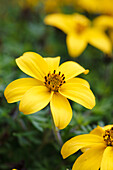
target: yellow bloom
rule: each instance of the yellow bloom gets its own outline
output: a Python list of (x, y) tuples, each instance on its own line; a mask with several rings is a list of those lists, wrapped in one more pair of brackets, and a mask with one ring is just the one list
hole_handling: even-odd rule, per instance
[(113, 16), (103, 15), (100, 16), (94, 19), (93, 24), (100, 29), (103, 29), (105, 32), (107, 30), (112, 42), (113, 45)]
[(68, 98), (80, 104), (89, 109), (92, 109), (95, 105), (95, 98), (91, 90), (90, 89), (89, 84), (86, 80), (79, 78), (75, 78), (73, 77), (77, 76), (82, 73), (87, 73), (87, 70), (86, 70), (81, 66), (75, 62), (71, 61), (68, 61), (64, 63), (59, 66), (60, 58), (61, 57), (49, 58), (42, 58), (39, 54), (32, 52), (26, 52), (20, 57), (16, 59), (16, 62), (18, 66), (22, 71), (30, 76), (34, 77), (32, 78), (24, 78), (18, 79), (9, 84), (6, 88), (4, 94), (8, 102), (11, 103), (15, 102), (20, 101), (19, 110), (23, 112), (25, 114), (30, 114), (38, 111), (42, 109), (50, 103), (51, 110), (55, 125), (60, 129), (62, 129), (66, 127), (69, 123), (72, 117), (72, 110), (70, 105), (67, 99)]
[(113, 15), (113, 0), (80, 0), (76, 2), (79, 4), (77, 5), (79, 5), (84, 9), (88, 11), (93, 13), (97, 13), (108, 14)]
[(80, 149), (84, 149), (85, 152), (76, 160), (73, 166), (72, 170), (99, 170), (99, 168), (102, 170), (113, 170), (113, 125), (109, 125), (104, 127), (103, 128), (98, 126), (98, 127), (91, 131), (91, 133), (89, 134), (80, 135), (73, 138), (72, 138), (64, 144), (61, 150), (61, 153), (64, 159), (72, 154), (76, 152)]
[(59, 0), (54, 0), (56, 1), (50, 0), (43, 0), (43, 8), (46, 13), (56, 12), (60, 11), (60, 5)]
[(75, 6), (76, 8), (76, 1), (74, 0), (42, 0), (43, 8), (46, 13), (61, 12), (62, 11), (62, 7), (67, 6)]
[(79, 56), (85, 49), (88, 44), (88, 43), (101, 50), (105, 53), (111, 53), (112, 49), (111, 41), (110, 40), (103, 30), (99, 29), (98, 28), (98, 27), (91, 26), (91, 24), (90, 20), (83, 15), (81, 15), (76, 13), (74, 14), (69, 15), (61, 14), (53, 14), (46, 16), (45, 20), (44, 20), (46, 24), (54, 26), (60, 29), (66, 33), (67, 35), (66, 40), (67, 46), (70, 56), (75, 57)]

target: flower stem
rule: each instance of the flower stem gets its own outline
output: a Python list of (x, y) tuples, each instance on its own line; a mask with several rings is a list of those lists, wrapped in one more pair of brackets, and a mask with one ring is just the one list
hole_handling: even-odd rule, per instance
[(59, 129), (54, 125), (53, 131), (56, 139), (60, 146), (62, 146), (63, 143), (62, 140)]
[(51, 114), (52, 122), (53, 131), (55, 138), (59, 144), (61, 147), (63, 143), (62, 140), (59, 129), (55, 126), (54, 121), (52, 116)]

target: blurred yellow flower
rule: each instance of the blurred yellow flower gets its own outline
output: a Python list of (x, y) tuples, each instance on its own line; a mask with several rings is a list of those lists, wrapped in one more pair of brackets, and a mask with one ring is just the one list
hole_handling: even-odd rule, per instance
[(108, 14), (113, 15), (113, 0), (80, 0), (78, 1), (77, 2), (79, 6), (80, 6), (84, 9), (88, 11), (93, 13), (97, 13)]
[(76, 6), (76, 1), (74, 0), (42, 0), (43, 8), (46, 13), (61, 12), (62, 11), (62, 7), (67, 6), (75, 6), (76, 8), (75, 4)]
[(47, 16), (46, 16), (44, 21), (46, 24), (54, 26), (60, 29), (66, 33), (67, 35), (66, 40), (67, 46), (70, 56), (75, 57), (79, 56), (85, 49), (87, 47), (88, 43), (97, 48), (108, 54), (111, 53), (112, 49), (111, 41), (102, 29), (97, 29), (99, 28), (95, 26), (91, 26), (91, 23), (89, 19), (83, 15), (77, 14), (79, 13), (75, 13), (73, 14), (68, 15), (64, 14), (51, 14)]
[[(34, 7), (38, 6), (40, 3), (40, 6), (41, 12), (48, 13), (50, 13), (61, 12), (63, 7), (66, 6), (74, 7), (78, 7), (76, 1), (70, 0), (61, 0), (63, 1), (59, 0), (16, 0), (16, 4), (18, 4), (21, 8), (25, 8), (26, 10), (26, 8), (31, 9)], [(15, 3), (15, 0), (12, 1)]]
[(81, 66), (77, 63), (72, 61), (68, 61), (64, 63), (59, 66), (60, 58), (61, 57), (49, 58), (42, 58), (39, 54), (32, 52), (26, 52), (20, 57), (16, 59), (16, 62), (18, 66), (23, 72), (34, 78), (24, 78), (18, 79), (9, 84), (6, 88), (4, 94), (8, 102), (11, 103), (15, 102), (20, 101), (19, 110), (23, 112), (25, 114), (30, 114), (38, 111), (42, 109), (50, 103), (51, 110), (55, 125), (60, 129), (62, 129), (66, 127), (69, 123), (72, 117), (72, 110), (70, 104), (67, 99), (68, 98), (80, 104), (89, 109), (92, 109), (95, 105), (95, 98), (91, 90), (90, 89), (89, 84), (86, 80), (79, 78), (75, 78), (73, 77), (77, 76), (82, 73), (87, 74), (88, 70), (86, 70)]
[(56, 12), (60, 11), (60, 5), (59, 0), (54, 0), (56, 1), (50, 0), (43, 0), (43, 8), (46, 13)]
[(113, 16), (103, 15), (100, 16), (95, 19), (94, 18), (93, 24), (100, 29), (103, 29), (105, 32), (107, 30), (110, 37), (112, 41), (112, 45), (113, 43)]
[(100, 28), (104, 30), (111, 29), (113, 29), (113, 16), (103, 15), (101, 15), (97, 17), (93, 20), (93, 23), (95, 26)]
[(93, 130), (92, 130), (90, 134), (86, 134), (77, 136), (72, 138), (66, 142), (63, 146), (61, 150), (61, 153), (64, 159), (74, 153), (83, 148), (84, 152), (75, 162), (73, 166), (72, 170), (99, 170), (99, 168), (102, 170), (113, 170), (113, 125), (109, 125), (104, 127), (103, 128), (98, 126)]

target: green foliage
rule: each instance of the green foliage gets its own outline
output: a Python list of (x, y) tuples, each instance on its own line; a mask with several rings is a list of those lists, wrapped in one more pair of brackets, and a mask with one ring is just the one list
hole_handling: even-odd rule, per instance
[[(88, 110), (73, 102), (71, 102), (73, 110), (73, 118), (70, 124), (65, 129), (60, 132), (63, 142), (67, 141), (69, 138), (79, 134), (89, 133), (97, 125), (104, 126), (104, 125), (113, 123), (113, 107), (112, 109), (113, 101), (112, 89), (113, 85), (113, 59), (108, 57), (97, 49), (89, 45), (82, 55), (77, 58), (70, 58), (67, 49), (65, 41), (65, 34), (56, 28), (44, 25), (43, 21), (45, 14), (41, 12), (38, 7), (33, 10), (27, 9), (22, 9), (18, 6), (14, 6), (14, 4), (9, 4), (7, 0), (2, 2), (2, 9), (0, 13), (0, 129), (0, 170), (9, 170), (16, 167), (19, 170), (64, 170), (71, 167), (72, 164), (80, 153), (72, 156), (65, 160), (62, 159), (60, 152), (61, 147), (55, 137), (52, 126), (52, 121), (49, 106), (43, 110), (32, 115), (24, 115), (18, 111), (18, 104), (8, 104), (5, 99), (3, 93), (6, 86), (12, 81), (18, 78), (25, 77), (26, 75), (20, 71), (15, 62), (15, 58), (19, 57), (26, 51), (33, 51), (39, 53), (43, 56), (61, 56), (61, 62), (68, 60), (73, 60), (78, 62), (84, 67), (89, 69), (90, 73), (87, 75), (82, 75), (80, 76), (88, 80), (95, 95), (97, 104), (92, 110)], [(65, 8), (62, 10), (68, 12), (68, 8)], [(69, 8), (69, 12), (73, 12), (73, 9)]]

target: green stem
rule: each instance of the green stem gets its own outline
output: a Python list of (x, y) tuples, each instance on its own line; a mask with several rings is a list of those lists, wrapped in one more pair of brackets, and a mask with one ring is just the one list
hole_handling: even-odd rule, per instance
[(54, 134), (56, 139), (60, 145), (61, 147), (63, 143), (62, 140), (59, 129), (54, 125), (54, 129), (52, 130), (54, 130)]
[(63, 143), (62, 140), (59, 129), (55, 126), (54, 121), (52, 116), (51, 114), (52, 121), (53, 131), (55, 138), (59, 144), (61, 147)]

